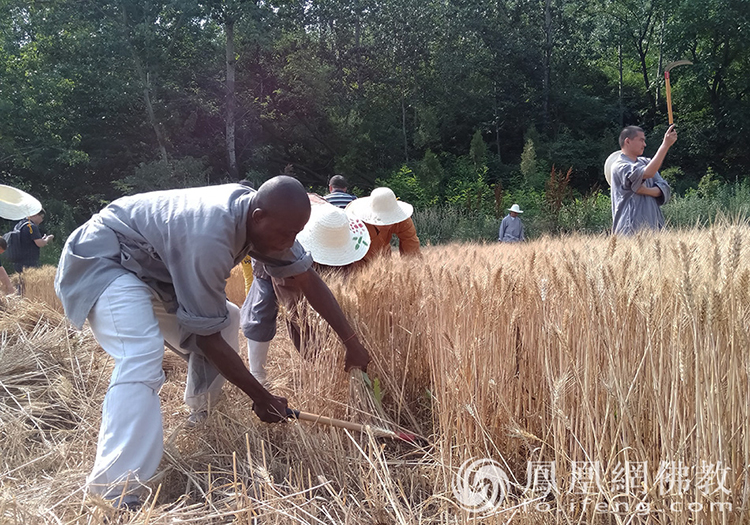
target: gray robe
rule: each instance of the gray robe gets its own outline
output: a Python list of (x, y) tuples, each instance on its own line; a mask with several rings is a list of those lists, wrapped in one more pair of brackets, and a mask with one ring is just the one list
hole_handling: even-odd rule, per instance
[[(613, 234), (631, 235), (644, 228), (661, 229), (664, 225), (664, 217), (660, 207), (667, 203), (671, 197), (671, 189), (668, 183), (658, 173), (651, 179), (643, 179), (644, 170), (652, 159), (640, 156), (635, 162), (622, 153), (612, 166), (612, 178), (611, 193), (613, 224)], [(656, 198), (635, 193), (642, 186), (648, 188), (659, 187), (662, 193), (662, 197)]]
[(509, 213), (502, 221), (499, 230), (498, 237), (498, 241), (503, 242), (517, 242), (525, 240), (524, 233), (524, 228), (520, 217), (512, 217)]
[(256, 191), (238, 184), (153, 192), (122, 198), (113, 202), (70, 235), (63, 250), (56, 276), (55, 289), (62, 302), (67, 316), (76, 327), (81, 327), (95, 302), (111, 282), (124, 273), (133, 273), (155, 291), (168, 313), (176, 313), (184, 341), (193, 334), (208, 335), (223, 330), (229, 323), (225, 291), (226, 281), (231, 271), (248, 253), (263, 260), (265, 270), (270, 276), (285, 277), (302, 273), (312, 266), (312, 258), (299, 243), (282, 253), (258, 254), (246, 234), (246, 220)]

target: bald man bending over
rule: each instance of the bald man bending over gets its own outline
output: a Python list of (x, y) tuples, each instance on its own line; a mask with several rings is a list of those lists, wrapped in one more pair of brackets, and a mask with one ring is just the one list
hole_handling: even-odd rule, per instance
[[(81, 329), (87, 318), (96, 340), (116, 361), (104, 403), (96, 457), (88, 482), (89, 490), (128, 508), (140, 505), (139, 480), (146, 481), (155, 473), (164, 450), (159, 391), (165, 379), (161, 364), (165, 344), (185, 358), (189, 366), (184, 400), (191, 410), (190, 422), (201, 421), (221, 391), (225, 377), (253, 399), (253, 410), (263, 422), (277, 422), (286, 418), (287, 400), (270, 394), (248, 371), (238, 354), (239, 309), (225, 298), (225, 285), (232, 269), (248, 254), (262, 263), (270, 276), (290, 279), (346, 343), (345, 369), (368, 367), (369, 354), (359, 341), (332, 294), (312, 268), (312, 260), (295, 239), (310, 217), (310, 202), (302, 185), (294, 179), (280, 175), (263, 184), (257, 191), (238, 184), (148, 193), (117, 199), (72, 233), (65, 243), (54, 286), (72, 323)], [(129, 494), (122, 494), (127, 483)]]

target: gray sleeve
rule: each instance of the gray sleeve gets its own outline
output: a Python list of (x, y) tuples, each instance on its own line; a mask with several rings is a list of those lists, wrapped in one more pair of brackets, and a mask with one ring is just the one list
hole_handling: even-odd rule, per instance
[(635, 192), (640, 188), (643, 182), (643, 175), (647, 164), (636, 163), (634, 164), (620, 164), (623, 166), (622, 175), (622, 185), (624, 189)]
[(671, 188), (665, 179), (664, 179), (657, 173), (654, 178), (654, 185), (660, 189), (662, 193), (662, 196), (656, 199), (659, 206), (662, 206), (669, 202), (671, 198)]
[(270, 278), (255, 277), (240, 312), (240, 325), (245, 337), (254, 341), (262, 342), (271, 341), (276, 333), (276, 323), (278, 311), (277, 301), (272, 282)]
[(507, 226), (505, 218), (501, 221), (501, 223), (498, 235), (498, 241), (502, 242), (506, 227)]

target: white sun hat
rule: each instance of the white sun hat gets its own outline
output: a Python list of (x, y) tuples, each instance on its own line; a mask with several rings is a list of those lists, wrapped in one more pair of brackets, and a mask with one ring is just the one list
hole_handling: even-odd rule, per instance
[(369, 224), (381, 226), (395, 224), (403, 221), (409, 218), (413, 212), (413, 205), (398, 200), (392, 190), (386, 187), (380, 187), (374, 189), (369, 197), (365, 197), (353, 200), (347, 205), (346, 210), (348, 215)]
[(315, 263), (331, 266), (343, 266), (358, 261), (365, 256), (370, 246), (370, 237), (367, 229), (363, 222), (355, 218), (348, 217), (344, 210), (326, 202), (312, 204), (310, 218), (302, 231), (297, 235), (297, 239), (304, 248), (310, 252)]
[(514, 204), (507, 210), (509, 211), (517, 213), (523, 213), (518, 204)]
[(25, 192), (10, 186), (4, 185), (0, 185), (0, 217), (10, 220), (19, 220), (39, 213), (42, 209), (41, 203), (34, 197)]
[(620, 156), (622, 150), (618, 150), (609, 155), (609, 156), (606, 160), (604, 166), (604, 174), (607, 181), (610, 186), (611, 186), (612, 169), (616, 161)]

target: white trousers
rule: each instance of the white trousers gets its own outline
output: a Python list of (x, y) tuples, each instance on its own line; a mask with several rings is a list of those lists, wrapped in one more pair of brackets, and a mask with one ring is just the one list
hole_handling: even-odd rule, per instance
[[(149, 286), (132, 274), (126, 274), (111, 283), (92, 308), (88, 318), (94, 336), (103, 349), (114, 358), (115, 364), (108, 390), (104, 400), (95, 463), (87, 482), (90, 491), (110, 499), (119, 498), (125, 485), (137, 491), (140, 480), (146, 481), (156, 472), (163, 453), (163, 433), (159, 391), (165, 379), (162, 365), (165, 343), (188, 361), (188, 374), (184, 400), (193, 412), (207, 409), (220, 395), (224, 379), (201, 353), (196, 353), (197, 348), (180, 348), (180, 333), (176, 315), (167, 313)], [(227, 301), (231, 324), (222, 331), (222, 338), (239, 353), (239, 309)]]

